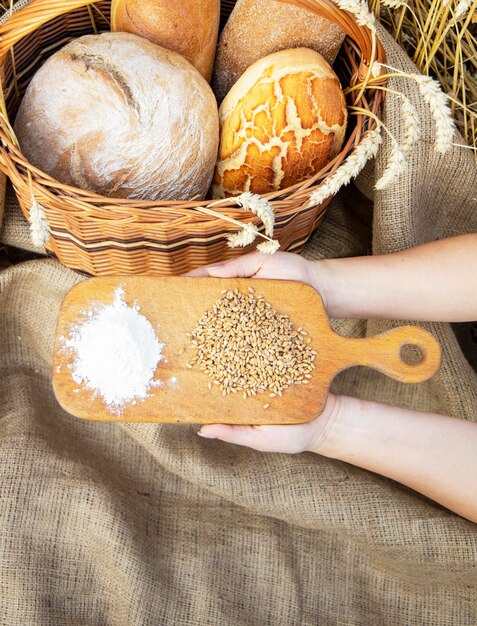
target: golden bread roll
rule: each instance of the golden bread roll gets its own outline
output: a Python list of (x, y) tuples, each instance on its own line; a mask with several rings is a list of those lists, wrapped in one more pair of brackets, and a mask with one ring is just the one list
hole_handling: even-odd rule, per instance
[(112, 0), (111, 9), (111, 31), (124, 31), (136, 34), (181, 54), (192, 63), (206, 79), (210, 81), (216, 52), (220, 15), (220, 0)]
[(251, 66), (232, 88), (219, 109), (220, 131), (219, 155), (214, 177), (213, 196), (219, 198), (237, 195), (245, 191), (262, 194), (289, 187), (314, 175), (339, 153), (345, 136), (347, 117), (346, 103), (339, 80), (332, 69), (319, 53), (309, 49), (299, 48), (272, 54)]
[(204, 197), (210, 185), (216, 162), (219, 134), (217, 102), (209, 85), (196, 69), (180, 55), (130, 33), (106, 33), (99, 35), (90, 35), (74, 40), (47, 60), (33, 78), (23, 99), (15, 124), (15, 130), (23, 151), (30, 162), (61, 182), (107, 196), (155, 200), (183, 200), (197, 196)]
[(247, 68), (258, 60), (277, 51), (300, 47), (304, 47), (316, 50), (332, 65), (345, 37), (344, 31), (336, 24), (303, 8), (294, 6), (275, 0), (238, 0), (220, 36), (213, 76), (213, 89), (220, 102)]

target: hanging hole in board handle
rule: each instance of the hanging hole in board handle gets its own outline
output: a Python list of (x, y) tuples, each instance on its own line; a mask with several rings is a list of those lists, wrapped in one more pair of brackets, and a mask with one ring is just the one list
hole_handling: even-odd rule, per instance
[(429, 331), (417, 326), (402, 326), (390, 330), (365, 340), (369, 348), (368, 355), (362, 364), (367, 364), (402, 382), (413, 383), (423, 382), (433, 376), (439, 369), (441, 362), (441, 350), (438, 341)]
[(400, 370), (404, 380), (408, 382), (422, 382), (428, 379), (438, 371), (441, 363), (441, 350), (438, 342), (434, 336), (425, 329), (417, 327), (402, 327), (393, 331), (400, 333), (401, 337), (399, 342), (396, 346), (397, 350), (395, 354), (397, 358), (395, 362), (395, 367)]
[(425, 348), (424, 348), (418, 344), (410, 343), (403, 343), (400, 348), (400, 356), (401, 360), (405, 365), (412, 366), (421, 364), (424, 359), (425, 355)]

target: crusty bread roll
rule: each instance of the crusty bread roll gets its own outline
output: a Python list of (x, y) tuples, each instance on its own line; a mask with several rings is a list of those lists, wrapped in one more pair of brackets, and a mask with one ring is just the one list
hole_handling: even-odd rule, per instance
[(212, 84), (219, 102), (223, 99), (244, 71), (257, 60), (277, 51), (300, 47), (310, 48), (320, 53), (329, 64), (333, 63), (346, 34), (334, 23), (303, 8), (297, 7), (275, 0), (238, 0), (224, 28), (219, 40)]
[(220, 0), (112, 0), (111, 9), (111, 31), (124, 31), (134, 33), (181, 54), (191, 62), (209, 82), (210, 81), (216, 50), (220, 16)]
[(112, 197), (183, 200), (196, 196), (203, 198), (209, 188), (216, 160), (218, 141), (218, 113), (216, 100), (209, 85), (194, 67), (181, 56), (135, 35), (124, 33), (106, 33), (101, 35), (88, 35), (73, 41), (47, 60), (32, 80), (24, 97), (15, 124), (15, 130), (23, 151), (30, 162), (61, 182)]
[(338, 77), (320, 54), (310, 49), (298, 48), (269, 55), (249, 67), (223, 101), (219, 111), (221, 134), (218, 161), (214, 177), (213, 196), (219, 198), (237, 195), (245, 191), (262, 194), (289, 187), (312, 176), (328, 163), (340, 150), (345, 136), (347, 113), (345, 100)]

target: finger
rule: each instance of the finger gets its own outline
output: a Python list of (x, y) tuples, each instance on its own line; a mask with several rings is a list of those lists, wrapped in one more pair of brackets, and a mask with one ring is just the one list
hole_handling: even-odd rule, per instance
[(220, 424), (216, 424), (212, 425), (203, 426), (198, 433), (199, 436), (208, 439), (218, 439), (222, 441), (235, 444), (254, 448), (257, 443), (257, 434), (253, 426), (230, 425)]
[(209, 265), (189, 272), (186, 276), (207, 276), (224, 278), (243, 277), (251, 277), (259, 270), (266, 259), (266, 256), (258, 252), (255, 252), (221, 263)]
[(207, 267), (203, 266), (190, 271), (185, 274), (184, 275), (184, 276), (189, 277), (205, 277), (209, 276), (209, 275)]
[(203, 426), (198, 434), (202, 437), (208, 439), (216, 439), (237, 445), (249, 447), (262, 452), (272, 452), (295, 453), (301, 452), (305, 450), (309, 439), (309, 424), (285, 426), (275, 426), (271, 425), (255, 426), (247, 426), (218, 424)]
[(212, 276), (227, 278), (238, 277), (252, 277), (261, 267), (264, 262), (265, 256), (258, 252), (254, 252), (249, 254), (232, 259), (226, 263), (213, 265), (209, 267), (209, 275)]

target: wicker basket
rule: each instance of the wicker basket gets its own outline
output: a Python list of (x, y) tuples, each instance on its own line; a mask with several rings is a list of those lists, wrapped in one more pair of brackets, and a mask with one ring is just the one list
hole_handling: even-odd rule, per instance
[[(238, 228), (221, 219), (206, 215), (194, 209), (208, 204), (193, 202), (152, 202), (106, 198), (59, 183), (30, 164), (19, 149), (9, 120), (13, 120), (23, 94), (33, 74), (48, 57), (72, 39), (85, 34), (109, 29), (110, 1), (72, 0), (22, 0), (15, 5), (15, 10), (0, 26), (0, 69), (8, 118), (0, 117), (0, 169), (11, 179), (24, 214), (28, 218), (34, 197), (44, 210), (51, 232), (46, 249), (66, 266), (93, 275), (122, 274), (179, 274), (201, 265), (218, 261), (247, 251), (253, 248), (230, 249), (226, 237)], [(343, 161), (361, 141), (366, 131), (375, 127), (377, 123), (367, 116), (352, 116), (346, 142), (340, 154), (313, 178), (295, 186), (266, 196), (273, 206), (276, 218), (275, 236), (284, 250), (300, 251), (323, 217), (329, 199), (319, 206), (309, 206), (310, 195)], [(348, 34), (335, 68), (343, 85), (357, 84), (366, 74), (372, 53), (372, 35), (367, 28), (358, 26), (352, 15), (339, 9), (331, 0), (284, 0), (293, 4), (305, 7), (339, 24)], [(239, 207), (232, 198), (214, 206), (221, 214), (263, 227), (257, 217)], [(365, 89), (358, 105), (380, 117), (383, 91)], [(230, 13), (235, 1), (222, 0), (222, 25)], [(384, 49), (377, 40), (375, 59), (385, 61)]]

